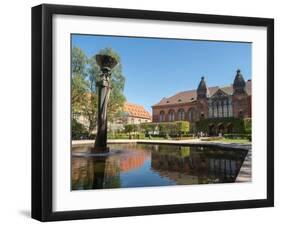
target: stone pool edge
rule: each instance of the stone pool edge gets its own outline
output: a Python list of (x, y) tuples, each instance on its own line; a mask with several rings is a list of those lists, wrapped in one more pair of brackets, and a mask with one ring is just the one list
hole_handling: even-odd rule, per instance
[[(251, 150), (251, 144), (228, 143), (224, 142), (208, 141), (201, 141), (200, 139), (188, 140), (152, 140), (132, 139), (120, 139), (116, 140), (112, 139), (109, 139), (107, 143), (109, 144), (126, 143), (132, 143), (153, 144), (167, 144), (184, 145), (199, 146), (197, 145), (207, 146), (220, 147), (230, 149)], [(73, 140), (72, 142), (72, 146), (77, 146), (89, 144), (94, 144), (95, 140)]]

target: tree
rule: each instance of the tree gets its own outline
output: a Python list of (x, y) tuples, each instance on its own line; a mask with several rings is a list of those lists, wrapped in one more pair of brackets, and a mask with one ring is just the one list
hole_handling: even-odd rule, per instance
[(129, 133), (129, 137), (131, 140), (131, 134), (132, 132), (136, 132), (138, 130), (138, 126), (134, 124), (126, 124), (124, 127), (126, 133)]
[(190, 132), (189, 131), (189, 122), (185, 121), (176, 121), (175, 124), (176, 129), (177, 133), (181, 138), (182, 134)]
[[(113, 69), (111, 73), (110, 82), (112, 88), (108, 104), (108, 120), (111, 122), (120, 115), (120, 112), (122, 112), (124, 103), (126, 99), (124, 95), (123, 94), (125, 82), (125, 78), (122, 71), (122, 65), (120, 56), (112, 49), (110, 48), (106, 48), (101, 50), (98, 54), (106, 54), (114, 57), (118, 62), (118, 63)], [(89, 89), (91, 93), (95, 93), (96, 89), (95, 84), (99, 79), (99, 77), (101, 73), (99, 66), (98, 66), (94, 55), (89, 60), (88, 81), (89, 79)], [(97, 101), (97, 99), (94, 100)]]
[(182, 136), (182, 134), (187, 133), (189, 132), (190, 128), (189, 122), (185, 121), (177, 121), (173, 122), (164, 122), (158, 123), (158, 125), (159, 131), (161, 135), (165, 136), (169, 135), (170, 136)]
[(251, 134), (252, 130), (252, 123), (251, 118), (245, 118), (244, 121), (244, 129), (246, 133)]
[(142, 131), (143, 132), (147, 135), (152, 134), (154, 134), (157, 129), (158, 124), (157, 123), (153, 123), (149, 122), (150, 123), (142, 123), (140, 124), (140, 128)]
[[(77, 47), (73, 47), (72, 50), (72, 76), (71, 74), (72, 84), (71, 86), (72, 90), (71, 100), (72, 106), (72, 120), (77, 116), (81, 116), (87, 120), (87, 126), (88, 136), (90, 136), (95, 128), (97, 124), (97, 106), (96, 83), (100, 78), (101, 71), (99, 67), (96, 62), (95, 55), (89, 58), (86, 55), (83, 50)], [(119, 55), (110, 48), (105, 48), (100, 51), (99, 54), (107, 54), (112, 56), (116, 58), (119, 63), (112, 71), (111, 77), (110, 79), (112, 88), (107, 110), (108, 116), (108, 120), (112, 122), (119, 116), (123, 109), (123, 105), (125, 101), (125, 98), (123, 94), (124, 86), (125, 82), (125, 78), (122, 72), (122, 68), (121, 59)], [(71, 129), (75, 129), (74, 127)]]
[(74, 46), (72, 49), (72, 76), (79, 74), (80, 75), (86, 76), (86, 66), (88, 61), (87, 57), (81, 48), (77, 47)]
[(87, 82), (86, 82), (84, 77), (80, 74), (76, 74), (72, 76), (71, 90), (72, 90), (71, 98), (72, 110), (73, 115), (78, 114), (80, 114), (83, 106), (85, 103), (85, 95), (87, 88)]
[(72, 113), (72, 117), (73, 119), (76, 115), (80, 115), (81, 113), (82, 108), (85, 103), (85, 94), (87, 90), (87, 83), (85, 79), (86, 78), (85, 67), (86, 69), (87, 58), (83, 51), (79, 48), (77, 47), (73, 47), (72, 50), (72, 67), (71, 80), (72, 80), (71, 84), (71, 88), (72, 92), (71, 95)]
[(87, 131), (85, 127), (75, 119), (73, 117), (72, 120), (72, 139), (78, 140), (82, 139), (87, 135)]
[(125, 132), (131, 134), (129, 133), (133, 132), (134, 129), (133, 124), (127, 124), (124, 126)]

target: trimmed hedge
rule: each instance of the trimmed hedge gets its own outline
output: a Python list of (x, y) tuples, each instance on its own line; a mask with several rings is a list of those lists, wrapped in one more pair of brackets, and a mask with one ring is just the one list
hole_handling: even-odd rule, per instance
[(131, 134), (132, 133), (143, 133), (147, 136), (151, 135), (151, 136), (168, 137), (180, 137), (186, 135), (190, 130), (190, 125), (188, 121), (173, 121), (175, 122), (171, 122), (151, 123), (142, 123), (137, 125), (135, 124), (128, 124), (124, 126), (124, 132)]
[(181, 136), (188, 133), (190, 130), (190, 125), (188, 121), (173, 121), (175, 122), (171, 122), (151, 123), (144, 123), (140, 124), (140, 130), (146, 134), (150, 134), (154, 135), (156, 133), (160, 134), (160, 136), (165, 137), (168, 135), (168, 136), (175, 137)]
[(112, 134), (114, 133), (109, 133), (107, 136), (108, 139), (145, 139), (145, 134), (143, 133), (128, 134), (126, 133), (120, 133)]
[(251, 141), (251, 134), (247, 133), (242, 133), (244, 134), (224, 134), (225, 139), (226, 138), (233, 139), (247, 139)]

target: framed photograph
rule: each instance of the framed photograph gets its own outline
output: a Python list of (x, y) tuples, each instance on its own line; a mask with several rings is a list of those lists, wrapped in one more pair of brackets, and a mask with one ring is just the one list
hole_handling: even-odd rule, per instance
[(274, 206), (274, 19), (152, 11), (43, 4), (32, 8), (32, 217), (41, 221), (48, 221), (158, 214), (265, 207)]

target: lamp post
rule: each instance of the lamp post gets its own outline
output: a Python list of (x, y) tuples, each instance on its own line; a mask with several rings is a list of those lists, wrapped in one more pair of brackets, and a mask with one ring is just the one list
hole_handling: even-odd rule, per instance
[(118, 63), (116, 59), (108, 55), (97, 54), (96, 57), (97, 64), (99, 65), (101, 71), (100, 80), (96, 83), (98, 100), (98, 106), (97, 129), (97, 135), (96, 135), (94, 148), (92, 149), (92, 153), (102, 153), (107, 152), (110, 150), (107, 146), (107, 106), (109, 98), (111, 88), (109, 79), (111, 74), (111, 71), (117, 64)]

